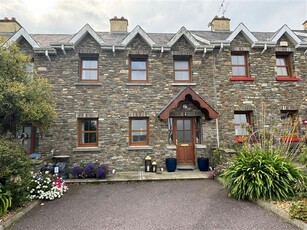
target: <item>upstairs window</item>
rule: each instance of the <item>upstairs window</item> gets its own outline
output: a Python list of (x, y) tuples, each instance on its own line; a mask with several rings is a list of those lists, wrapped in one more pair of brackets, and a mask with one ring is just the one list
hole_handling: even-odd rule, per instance
[(235, 77), (248, 77), (248, 69), (247, 58), (247, 54), (245, 53), (233, 53), (231, 54), (232, 72), (232, 76)]
[(191, 68), (191, 58), (189, 57), (178, 57), (174, 58), (174, 77), (176, 82), (191, 82), (191, 77), (192, 73)]
[(290, 59), (290, 55), (284, 55), (276, 54), (276, 67), (277, 77), (291, 77)]
[(129, 63), (130, 63), (129, 74), (129, 81), (134, 82), (144, 82), (148, 81), (148, 73), (147, 60), (147, 56), (130, 56)]
[(236, 142), (244, 142), (244, 139), (246, 139), (252, 129), (252, 112), (248, 111), (236, 111), (234, 114), (234, 124), (235, 128)]
[(80, 81), (85, 82), (97, 82), (98, 80), (99, 73), (98, 62), (98, 56), (81, 56), (80, 61)]
[(129, 143), (131, 145), (148, 145), (149, 143), (148, 121), (148, 118), (143, 118), (139, 117), (141, 118), (130, 118), (129, 123), (130, 128)]
[(98, 145), (98, 119), (90, 118), (83, 118), (78, 120), (78, 143), (79, 147), (97, 147)]

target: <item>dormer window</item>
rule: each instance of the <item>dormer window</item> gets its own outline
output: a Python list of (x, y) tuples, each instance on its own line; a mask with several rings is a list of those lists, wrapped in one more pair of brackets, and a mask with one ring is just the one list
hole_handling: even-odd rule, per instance
[(291, 77), (290, 60), (289, 55), (276, 55), (276, 65), (277, 77)]
[(85, 82), (97, 82), (99, 78), (98, 79), (99, 74), (98, 57), (98, 55), (88, 55), (86, 56), (81, 56), (80, 59), (80, 81)]
[(276, 75), (277, 73), (276, 80), (279, 81), (296, 81), (300, 80), (300, 79), (293, 76), (292, 69), (291, 54), (287, 53), (277, 53), (276, 56)]
[(191, 66), (191, 57), (189, 56), (185, 56), (181, 57), (174, 57), (174, 77), (175, 82), (191, 82), (191, 77), (192, 73)]
[(143, 55), (139, 55), (137, 56), (130, 56), (129, 61), (130, 66), (129, 69), (129, 81), (132, 82), (144, 82), (148, 81), (148, 75), (147, 60), (147, 56)]
[(248, 64), (248, 53), (244, 52), (232, 52), (231, 55), (232, 72), (232, 76), (229, 80), (236, 81), (244, 80), (248, 81), (253, 80), (255, 79), (251, 77), (249, 73)]

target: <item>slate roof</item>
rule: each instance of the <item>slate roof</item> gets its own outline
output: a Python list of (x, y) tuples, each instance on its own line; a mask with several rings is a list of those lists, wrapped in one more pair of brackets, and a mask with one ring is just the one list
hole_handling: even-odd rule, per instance
[[(285, 25), (275, 32), (250, 32), (242, 23), (233, 31), (212, 31), (192, 30), (188, 30), (184, 29), (191, 40), (195, 39), (198, 43), (193, 44), (199, 44), (201, 49), (215, 42), (216, 43), (226, 41), (231, 37), (233, 37), (232, 33), (234, 33), (243, 28), (248, 35), (247, 36), (256, 38), (260, 44), (269, 41), (282, 29), (285, 29), (288, 34), (292, 34), (291, 36), (300, 41), (299, 45), (304, 48), (307, 47), (307, 30), (291, 30)], [(57, 44), (57, 46), (64, 44), (69, 45), (71, 42), (73, 37), (80, 33), (80, 31), (74, 34), (25, 34), (31, 36), (34, 40), (36, 42), (41, 46), (40, 49), (51, 49), (55, 47), (54, 45)], [(132, 32), (94, 32), (98, 34), (98, 38), (103, 40), (103, 44), (110, 47), (115, 46), (123, 46), (122, 42), (128, 37), (130, 39), (131, 35), (127, 36)], [(175, 33), (151, 33), (145, 32), (145, 34), (149, 39), (153, 41), (155, 46), (166, 46), (172, 38), (177, 35), (182, 29)], [(0, 33), (0, 37), (1, 36), (9, 39), (14, 35), (11, 33)], [(142, 28), (136, 28), (131, 31), (140, 31), (144, 34)], [(89, 30), (93, 29), (88, 25)], [(206, 43), (207, 40), (210, 43)]]

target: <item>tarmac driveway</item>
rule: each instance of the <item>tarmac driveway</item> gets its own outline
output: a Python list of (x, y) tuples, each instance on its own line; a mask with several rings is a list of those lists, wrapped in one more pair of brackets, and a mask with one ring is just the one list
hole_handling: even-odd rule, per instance
[(254, 229), (260, 230), (265, 229), (273, 230), (294, 229), (298, 228), (284, 222), (278, 217), (273, 214), (250, 202), (244, 201), (238, 201), (232, 198), (228, 197), (221, 184), (214, 180), (207, 179), (205, 180), (144, 182), (140, 183), (92, 184), (72, 185), (67, 193), (60, 199), (37, 206), (29, 212), (10, 229), (52, 230), (56, 229), (67, 230), (72, 229), (76, 230), (83, 229), (91, 230), (106, 229), (131, 229), (135, 230), (142, 229), (241, 229), (249, 230)]

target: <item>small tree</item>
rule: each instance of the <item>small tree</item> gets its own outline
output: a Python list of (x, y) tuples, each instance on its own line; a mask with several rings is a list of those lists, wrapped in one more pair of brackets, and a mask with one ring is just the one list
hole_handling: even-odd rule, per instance
[(51, 92), (51, 85), (49, 84), (47, 79), (36, 76), (34, 72), (30, 74), (26, 71), (26, 67), (30, 62), (30, 58), (22, 53), (16, 44), (8, 44), (0, 40), (0, 44), (4, 44), (0, 48), (0, 127), (0, 134), (5, 134), (8, 130), (15, 134), (16, 127), (17, 127), (27, 124), (32, 124), (42, 129), (45, 129), (55, 120), (56, 116), (55, 108)]

